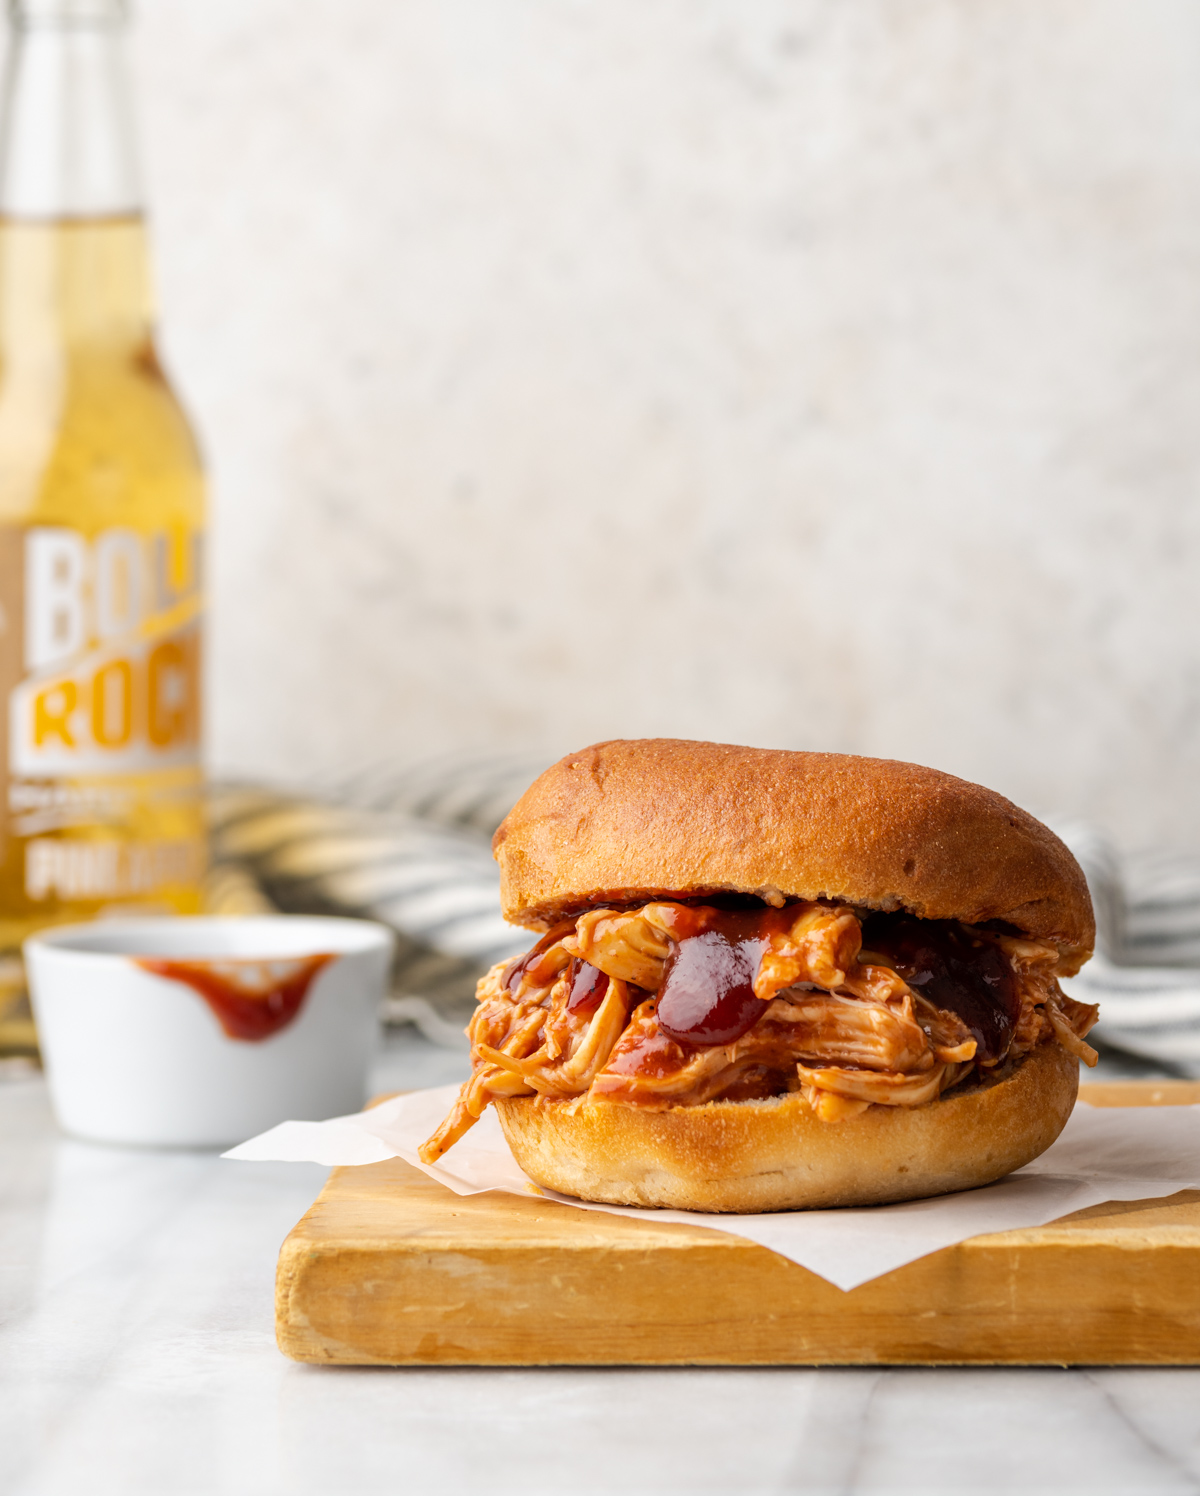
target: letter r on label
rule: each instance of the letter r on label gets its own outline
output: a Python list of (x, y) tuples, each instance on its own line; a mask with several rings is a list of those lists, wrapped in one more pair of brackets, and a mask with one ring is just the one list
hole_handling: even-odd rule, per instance
[(77, 745), (69, 721), (78, 704), (78, 688), (74, 681), (66, 680), (38, 692), (34, 701), (34, 741), (36, 747), (41, 748), (52, 738), (57, 738), (62, 745), (72, 749)]

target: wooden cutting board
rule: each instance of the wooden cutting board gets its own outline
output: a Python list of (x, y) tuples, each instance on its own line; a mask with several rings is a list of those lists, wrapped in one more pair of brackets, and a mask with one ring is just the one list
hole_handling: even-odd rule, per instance
[[(1043, 1227), (982, 1236), (926, 1257), (847, 1293), (763, 1247), (715, 1231), (583, 1212), (539, 1199), (498, 1194), (458, 1197), (401, 1160), (334, 1171), (317, 1201), (284, 1242), (277, 1271), (276, 1324), (279, 1347), (293, 1359), (321, 1364), (721, 1364), (1200, 1364), (1200, 1192), (1182, 1192), (1168, 1199), (1099, 1205)], [(1200, 1081), (1084, 1085), (1081, 1097), (1103, 1106), (1200, 1104)]]

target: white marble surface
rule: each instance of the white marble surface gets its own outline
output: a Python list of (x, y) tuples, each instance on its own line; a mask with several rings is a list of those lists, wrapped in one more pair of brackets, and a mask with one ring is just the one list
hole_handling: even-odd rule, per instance
[[(740, 1493), (1020, 1492), (1025, 1493), (1200, 1493), (1200, 1369), (1087, 1370), (339, 1370), (294, 1366), (277, 1353), (272, 1330), (273, 1271), (278, 1244), (315, 1195), (324, 1172), (315, 1166), (235, 1165), (205, 1154), (135, 1152), (91, 1147), (56, 1136), (38, 1080), (0, 1084), (0, 1487), (7, 1496), (156, 1496), (212, 1492), (251, 1496), (363, 1496), (398, 1492)], [(451, 1077), (463, 1062), (413, 1039), (392, 1051), (378, 1078), (382, 1085), (431, 1083)]]
[(545, 745), (548, 755), (604, 737), (658, 732), (911, 757), (988, 783), (1038, 811), (1091, 815), (1132, 843), (1200, 844), (1200, 666), (1195, 618), (1200, 472), (1200, 8), (1191, 0), (504, 0), (139, 0), (138, 62), (168, 354), (198, 417), (215, 480), (213, 748), (221, 768), (302, 775), (462, 744)]

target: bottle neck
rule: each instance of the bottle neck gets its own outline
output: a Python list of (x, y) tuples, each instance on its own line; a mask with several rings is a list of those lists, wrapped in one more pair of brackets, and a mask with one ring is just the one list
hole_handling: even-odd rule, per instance
[(17, 220), (101, 219), (132, 216), (141, 211), (142, 197), (124, 46), (126, 12), (123, 0), (10, 0), (11, 40), (0, 125), (0, 215)]
[(103, 220), (7, 221), (0, 225), (0, 366), (8, 378), (83, 358), (119, 361), (149, 346), (153, 336), (149, 269), (142, 223), (136, 216)]

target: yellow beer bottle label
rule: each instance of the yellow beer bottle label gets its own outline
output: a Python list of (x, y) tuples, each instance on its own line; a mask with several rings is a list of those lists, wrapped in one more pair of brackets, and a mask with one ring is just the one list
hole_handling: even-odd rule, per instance
[(2, 743), (4, 836), (1, 880), (7, 917), (63, 917), (62, 906), (102, 902), (166, 908), (194, 908), (204, 860), (200, 789), (200, 628), (202, 608), (201, 536), (195, 529), (142, 533), (119, 525), (90, 535), (60, 524), (0, 527), (0, 683), (8, 709)]

